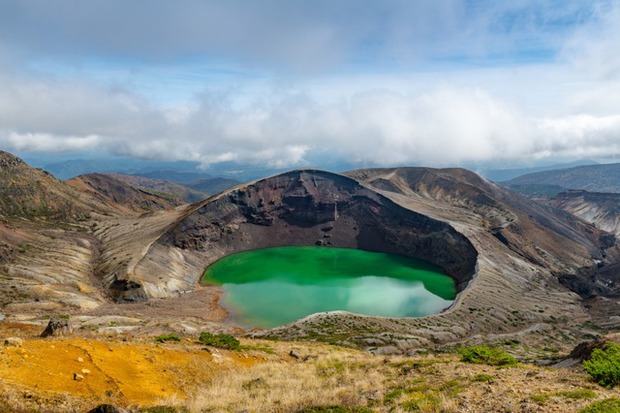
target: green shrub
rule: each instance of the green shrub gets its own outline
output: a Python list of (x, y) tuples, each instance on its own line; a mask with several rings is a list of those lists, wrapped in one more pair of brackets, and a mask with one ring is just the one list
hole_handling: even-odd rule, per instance
[(400, 407), (407, 411), (415, 412), (422, 411), (428, 412), (431, 411), (439, 411), (440, 405), (440, 399), (432, 395), (425, 395), (420, 398), (415, 399), (407, 401), (401, 404)]
[(583, 367), (592, 377), (596, 381), (602, 386), (613, 387), (620, 384), (620, 345), (614, 343), (608, 342), (603, 349), (596, 349), (593, 351), (590, 359), (583, 362)]
[(155, 341), (161, 343), (169, 341), (180, 342), (181, 338), (176, 334), (172, 333), (173, 334), (164, 334), (160, 335), (155, 338)]
[(461, 355), (461, 361), (478, 364), (483, 364), (500, 366), (517, 364), (517, 359), (498, 348), (482, 346), (473, 346), (460, 349), (459, 352)]
[(539, 394), (530, 396), (530, 399), (539, 404), (544, 404), (551, 400), (552, 396), (552, 394), (548, 393), (541, 393), (543, 394)]
[(478, 374), (474, 376), (470, 379), (474, 382), (492, 382), (494, 378), (494, 376), (486, 374)]
[(578, 411), (578, 413), (620, 413), (620, 399), (614, 398), (611, 398), (603, 400), (594, 403)]
[(597, 397), (597, 393), (589, 389), (578, 389), (580, 390), (565, 391), (557, 392), (556, 395), (564, 398), (578, 400), (589, 400)]
[(228, 334), (215, 334), (207, 332), (202, 332), (199, 337), (199, 341), (206, 345), (226, 349), (235, 350), (239, 350), (241, 346), (239, 340), (232, 336)]

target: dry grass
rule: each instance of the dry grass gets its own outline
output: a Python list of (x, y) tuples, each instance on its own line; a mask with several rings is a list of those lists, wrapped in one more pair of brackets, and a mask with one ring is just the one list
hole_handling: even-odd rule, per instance
[(291, 412), (307, 407), (321, 405), (365, 406), (374, 399), (382, 396), (375, 391), (385, 386), (386, 377), (365, 359), (363, 355), (334, 349), (330, 354), (322, 356), (315, 360), (294, 363), (278, 361), (260, 364), (249, 370), (220, 372), (189, 404), (190, 411), (195, 412), (205, 411), (214, 412), (223, 412), (247, 410), (253, 412)]
[[(352, 350), (335, 347), (295, 343), (303, 349), (302, 355), (309, 354), (315, 356), (303, 361), (286, 357), (258, 364), (246, 369), (228, 369), (219, 371), (187, 401), (176, 401), (193, 412), (236, 412), (246, 410), (253, 413), (290, 413), (314, 406), (366, 407), (375, 412), (403, 413), (412, 411), (440, 413), (507, 411), (552, 411), (575, 412), (589, 404), (592, 400), (576, 397), (555, 397), (540, 401), (534, 396), (544, 391), (560, 395), (586, 392), (594, 399), (612, 396), (614, 392), (595, 385), (579, 370), (562, 370), (524, 366), (501, 367), (461, 363), (458, 355), (448, 354), (410, 358), (406, 357), (383, 358)], [(281, 358), (284, 348), (290, 348), (288, 343), (276, 343)]]
[[(458, 354), (442, 354), (414, 357), (381, 357), (350, 349), (315, 343), (295, 343), (249, 340), (242, 340), (243, 351), (229, 351), (212, 348), (208, 352), (196, 341), (156, 344), (152, 337), (125, 342), (103, 341), (72, 338), (48, 340), (26, 339), (22, 348), (0, 348), (0, 412), (84, 412), (98, 403), (106, 402), (133, 409), (156, 405), (177, 406), (193, 413), (208, 412), (292, 413), (309, 407), (328, 406), (366, 408), (373, 412), (403, 413), (412, 411), (427, 412), (554, 411), (575, 412), (596, 400), (617, 395), (617, 390), (604, 389), (594, 383), (580, 370), (561, 370), (523, 365), (501, 367), (460, 362)], [(77, 367), (91, 369), (84, 379), (77, 383), (69, 376)], [(288, 355), (292, 348), (296, 348), (297, 358)]]

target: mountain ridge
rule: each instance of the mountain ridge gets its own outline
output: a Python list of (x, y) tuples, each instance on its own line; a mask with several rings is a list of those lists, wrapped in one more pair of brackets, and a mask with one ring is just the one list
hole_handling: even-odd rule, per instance
[(620, 193), (620, 163), (614, 163), (610, 164), (606, 164), (579, 166), (571, 168), (540, 172), (524, 175), (501, 183), (510, 188), (518, 188), (518, 186), (557, 186), (560, 190), (565, 189), (586, 190), (592, 192), (601, 192)]

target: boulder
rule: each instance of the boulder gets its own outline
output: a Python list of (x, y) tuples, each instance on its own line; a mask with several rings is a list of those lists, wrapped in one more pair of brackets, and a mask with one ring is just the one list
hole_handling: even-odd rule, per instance
[(23, 343), (23, 341), (21, 338), (15, 337), (9, 337), (4, 340), (4, 345), (6, 346), (21, 347)]
[(608, 342), (612, 342), (618, 344), (620, 343), (620, 334), (609, 334), (590, 341), (581, 343), (574, 348), (569, 355), (568, 358), (577, 360), (581, 361), (590, 359), (593, 351), (598, 348), (603, 349)]
[(41, 333), (41, 337), (58, 336), (64, 336), (72, 333), (73, 329), (69, 320), (62, 318), (51, 318), (45, 330)]
[(581, 363), (582, 361), (590, 359), (592, 352), (596, 349), (603, 349), (609, 341), (620, 345), (620, 333), (615, 333), (602, 336), (590, 341), (580, 343), (572, 350), (570, 354), (561, 361), (552, 366), (559, 368), (569, 367)]

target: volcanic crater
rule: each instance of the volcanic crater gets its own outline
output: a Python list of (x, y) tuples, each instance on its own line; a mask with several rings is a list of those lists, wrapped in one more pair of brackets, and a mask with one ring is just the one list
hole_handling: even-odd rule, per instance
[[(7, 172), (13, 178), (19, 171), (22, 183), (30, 179), (43, 189), (52, 188), (59, 204), (80, 200), (80, 217), (66, 220), (61, 229), (53, 229), (50, 219), (29, 222), (10, 217), (0, 225), (7, 250), (0, 287), (7, 290), (18, 284), (3, 312), (11, 319), (35, 319), (51, 312), (70, 313), (92, 324), (93, 318), (114, 316), (133, 320), (126, 330), (140, 329), (138, 321), (194, 329), (229, 330), (234, 327), (223, 323), (226, 314), (218, 304), (222, 288), (197, 284), (206, 267), (220, 258), (241, 251), (288, 245), (351, 248), (402, 255), (427, 261), (438, 266), (455, 280), (459, 293), (452, 306), (442, 313), (420, 318), (382, 318), (342, 312), (317, 313), (280, 327), (257, 332), (253, 335), (276, 338), (316, 339), (347, 344), (376, 352), (403, 353), (446, 343), (514, 338), (527, 342), (564, 343), (577, 340), (584, 334), (590, 334), (594, 306), (589, 300), (587, 307), (579, 293), (586, 284), (591, 290), (612, 296), (618, 292), (617, 284), (601, 278), (603, 268), (615, 268), (619, 254), (612, 235), (553, 207), (541, 205), (463, 169), (400, 168), (360, 170), (342, 174), (316, 170), (296, 170), (234, 187), (196, 204), (145, 213), (137, 209), (108, 208), (88, 195), (20, 163)], [(606, 328), (617, 328), (620, 320), (615, 313), (598, 312), (595, 321)], [(144, 205), (136, 192), (135, 205)]]

